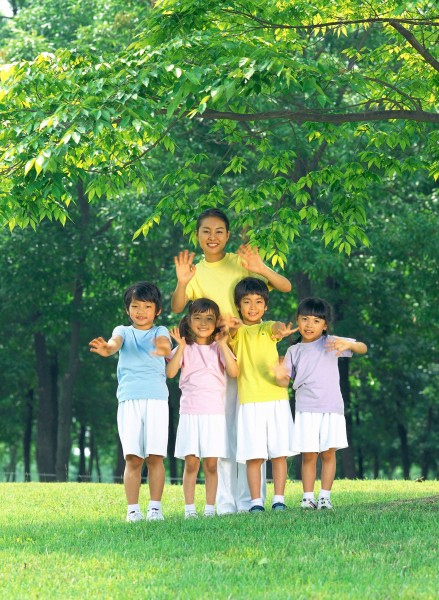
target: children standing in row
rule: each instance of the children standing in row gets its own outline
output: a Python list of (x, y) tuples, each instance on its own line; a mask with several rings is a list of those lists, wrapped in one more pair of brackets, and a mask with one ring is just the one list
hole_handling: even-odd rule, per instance
[[(241, 246), (236, 253), (226, 253), (226, 245), (230, 236), (229, 220), (223, 211), (215, 208), (205, 210), (198, 218), (196, 225), (196, 237), (205, 257), (196, 266), (193, 262), (195, 253), (186, 250), (175, 257), (177, 284), (171, 302), (171, 307), (174, 313), (182, 312), (188, 301), (203, 297), (212, 299), (218, 304), (221, 316), (231, 315), (239, 317), (234, 301), (234, 288), (240, 280), (250, 275), (263, 280), (272, 288), (282, 292), (290, 292), (291, 283), (283, 276), (277, 273), (264, 264), (257, 250), (247, 245)], [(246, 478), (245, 466), (236, 464), (236, 418), (238, 407), (236, 380), (228, 378), (226, 394), (226, 416), (231, 455), (229, 459), (219, 459), (218, 464), (218, 482), (217, 510), (220, 515), (240, 511), (247, 511), (250, 507), (250, 495)], [(265, 494), (263, 484), (261, 494)]]
[[(302, 473), (303, 495), (301, 506), (306, 509), (332, 509), (330, 495), (336, 471), (335, 451), (348, 446), (344, 413), (344, 407), (339, 380), (338, 357), (351, 357), (353, 353), (362, 354), (367, 353), (367, 346), (363, 343), (350, 338), (343, 338), (327, 335), (331, 320), (331, 309), (327, 302), (319, 298), (307, 298), (300, 303), (296, 313), (298, 329), (300, 336), (299, 342), (290, 347), (281, 366), (276, 368), (276, 379), (279, 385), (287, 386), (292, 378), (296, 399), (294, 449), (296, 453), (302, 453)], [(314, 496), (314, 487), (316, 476), (316, 465), (319, 454), (322, 462), (321, 487), (317, 503)]]
[(171, 353), (171, 344), (169, 332), (165, 327), (154, 325), (156, 317), (161, 313), (162, 301), (160, 292), (156, 286), (148, 282), (140, 282), (127, 289), (124, 296), (125, 308), (132, 325), (128, 326), (116, 326), (108, 342), (102, 337), (95, 338), (89, 343), (91, 352), (107, 357), (119, 351), (117, 373), (118, 383), (117, 396), (119, 404), (117, 418), (119, 434), (125, 459), (124, 484), (128, 507), (126, 521), (137, 522), (144, 518), (139, 505), (139, 496), (142, 469), (145, 461), (148, 468), (148, 480), (150, 492), (150, 499), (146, 520), (163, 520), (161, 501), (165, 480), (165, 472), (163, 460), (167, 453), (169, 410), (164, 357)]
[(219, 307), (214, 301), (203, 298), (194, 301), (191, 305), (188, 313), (182, 320), (179, 326), (171, 330), (171, 335), (178, 345), (173, 351), (166, 368), (166, 375), (172, 379), (181, 368), (179, 384), (182, 392), (180, 403), (180, 417), (176, 436), (175, 456), (185, 460), (183, 479), (183, 488), (185, 500), (185, 518), (198, 518), (194, 502), (196, 480), (202, 458), (205, 478), (206, 505), (204, 511), (204, 517), (214, 516), (218, 481), (217, 466), (217, 458), (228, 458), (230, 454), (225, 415), (226, 372), (230, 378), (236, 378), (238, 370), (235, 358), (227, 344), (229, 333), (216, 329), (219, 316)]
[(238, 381), (238, 395), (240, 404), (237, 427), (237, 460), (247, 465), (247, 475), (251, 496), (251, 505), (250, 512), (264, 512), (264, 502), (260, 495), (261, 481), (261, 465), (267, 460), (271, 460), (273, 473), (274, 491), (272, 510), (286, 510), (284, 496), (287, 474), (286, 457), (295, 454), (293, 447), (293, 423), (287, 390), (277, 384), (273, 371), (273, 365), (279, 361), (276, 346), (278, 341), (292, 333), (290, 325), (273, 321), (263, 322), (262, 320), (268, 306), (268, 288), (264, 282), (256, 278), (248, 277), (238, 283), (235, 289), (234, 297), (241, 319), (232, 319), (230, 330), (231, 336), (230, 345), (237, 358), (239, 370)]

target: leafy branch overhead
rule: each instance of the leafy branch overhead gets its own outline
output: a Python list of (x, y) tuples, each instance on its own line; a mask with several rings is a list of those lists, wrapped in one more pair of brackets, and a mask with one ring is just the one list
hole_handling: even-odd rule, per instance
[[(384, 177), (399, 178), (423, 170), (436, 180), (439, 176), (438, 141), (438, 58), (439, 16), (432, 2), (329, 2), (229, 1), (180, 0), (159, 2), (145, 16), (142, 32), (125, 51), (116, 55), (94, 57), (68, 48), (30, 60), (0, 66), (0, 107), (3, 126), (0, 135), (1, 219), (4, 224), (35, 227), (45, 217), (66, 221), (69, 203), (75, 200), (76, 181), (83, 180), (89, 200), (117, 197), (128, 189), (147, 196), (148, 218), (135, 234), (145, 233), (167, 213), (189, 233), (193, 232), (193, 217), (202, 207), (221, 203), (233, 209), (251, 241), (261, 245), (267, 257), (283, 264), (290, 244), (305, 225), (320, 232), (325, 243), (348, 253), (359, 243), (365, 243), (367, 188)], [(161, 195), (148, 198), (151, 180), (162, 179)]]

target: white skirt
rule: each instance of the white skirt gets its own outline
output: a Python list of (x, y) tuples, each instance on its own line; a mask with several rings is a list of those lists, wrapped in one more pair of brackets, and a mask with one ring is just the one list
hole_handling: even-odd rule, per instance
[(335, 413), (324, 413), (296, 412), (295, 417), (294, 432), (294, 449), (298, 452), (323, 452), (333, 447), (337, 450), (348, 447), (345, 416)]
[(250, 459), (262, 459), (266, 460), (286, 456), (291, 456), (300, 453), (294, 450), (294, 424), (288, 400), (273, 401), (242, 404), (239, 409), (237, 428), (237, 462), (244, 463)]
[(175, 457), (183, 459), (188, 455), (194, 455), (199, 458), (211, 457), (222, 458), (229, 458), (229, 447), (225, 415), (195, 415), (185, 414), (180, 415), (176, 438), (175, 451)]
[(146, 399), (144, 400), (129, 400), (119, 403), (117, 415), (118, 430), (123, 450), (124, 458), (128, 455), (133, 455), (145, 458), (150, 455), (167, 456), (169, 409), (168, 402), (164, 400)]

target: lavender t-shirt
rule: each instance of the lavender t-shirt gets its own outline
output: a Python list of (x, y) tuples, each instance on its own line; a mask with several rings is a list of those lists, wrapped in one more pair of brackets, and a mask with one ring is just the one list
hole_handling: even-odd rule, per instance
[[(305, 343), (299, 343), (290, 347), (287, 352), (283, 363), (293, 380), (293, 387), (296, 399), (296, 412), (331, 413), (344, 414), (344, 405), (340, 387), (338, 364), (338, 357), (335, 351), (327, 351), (325, 347), (326, 341), (333, 336), (321, 336), (317, 341)], [(352, 353), (349, 349), (342, 352), (341, 357), (351, 357)], [(343, 338), (352, 341), (356, 341), (350, 338)]]
[[(214, 342), (207, 345), (201, 345), (194, 343), (185, 347), (182, 358), (179, 386), (182, 392), (180, 403), (180, 414), (202, 415), (207, 414), (225, 414), (225, 392), (226, 388), (225, 363), (218, 343)], [(175, 353), (176, 349), (173, 349), (171, 356)]]

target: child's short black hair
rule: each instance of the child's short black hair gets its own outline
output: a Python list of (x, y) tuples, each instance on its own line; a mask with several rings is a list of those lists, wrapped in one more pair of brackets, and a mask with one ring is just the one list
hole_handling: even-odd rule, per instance
[(239, 308), (242, 298), (247, 295), (255, 294), (261, 296), (264, 300), (266, 306), (268, 306), (269, 289), (263, 280), (253, 277), (247, 277), (240, 281), (236, 286), (234, 292), (234, 299), (235, 305)]
[(162, 298), (159, 289), (152, 283), (146, 281), (142, 281), (134, 284), (127, 289), (124, 294), (124, 301), (127, 312), (132, 301), (135, 300), (146, 302), (153, 302), (156, 307), (156, 315), (162, 310)]
[[(211, 313), (215, 316), (215, 320), (218, 321), (220, 314), (220, 310), (217, 304), (212, 300), (205, 298), (198, 298), (190, 304), (188, 314), (184, 316), (179, 325), (179, 332), (180, 336), (185, 338), (187, 344), (192, 345), (195, 341), (195, 336), (189, 324), (190, 317), (195, 314), (200, 314)], [(215, 336), (219, 331), (216, 326), (211, 336), (211, 341), (214, 341)]]
[(210, 217), (214, 217), (218, 218), (223, 221), (226, 227), (226, 231), (228, 232), (230, 228), (229, 220), (226, 214), (222, 210), (215, 208), (210, 208), (205, 210), (198, 216), (196, 224), (196, 232), (200, 229), (203, 220)]
[(316, 297), (309, 297), (302, 300), (299, 304), (296, 313), (296, 318), (300, 316), (313, 316), (325, 320), (328, 327), (332, 321), (332, 311), (331, 307), (328, 302), (320, 298)]

